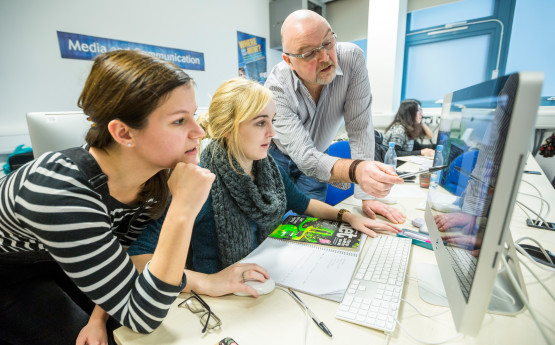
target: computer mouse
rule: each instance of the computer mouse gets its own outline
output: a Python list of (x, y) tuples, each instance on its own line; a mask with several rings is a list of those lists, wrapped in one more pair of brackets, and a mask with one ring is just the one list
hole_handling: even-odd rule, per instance
[[(257, 291), (259, 295), (264, 295), (269, 293), (273, 291), (275, 287), (275, 283), (273, 279), (269, 278), (264, 282), (262, 282), (254, 280), (249, 280), (245, 282), (246, 285), (250, 285), (251, 286)], [(238, 291), (233, 293), (236, 295), (239, 296), (251, 296), (251, 295), (245, 292), (241, 291)]]
[(416, 227), (419, 228), (426, 224), (423, 218), (415, 218), (411, 220), (411, 224)]

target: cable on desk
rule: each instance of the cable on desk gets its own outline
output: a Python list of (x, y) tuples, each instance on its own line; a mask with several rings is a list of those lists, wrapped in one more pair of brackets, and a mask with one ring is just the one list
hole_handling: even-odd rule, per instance
[(406, 303), (414, 309), (419, 314), (427, 318), (431, 318), (442, 315), (450, 311), (450, 309), (447, 309), (438, 313), (434, 314), (426, 314), (422, 312), (415, 306), (411, 303), (403, 298), (400, 300)]
[[(547, 254), (541, 244), (534, 239), (529, 237), (523, 237), (515, 241), (515, 247), (519, 253), (527, 257), (533, 264), (542, 269), (551, 272), (555, 272), (555, 269), (542, 265), (535, 261), (533, 257), (526, 252), (520, 245), (519, 243), (524, 240), (530, 240), (537, 244), (540, 249), (544, 255), (548, 258), (548, 259), (552, 264), (551, 258)], [(531, 269), (524, 261), (517, 257), (520, 263), (524, 265), (525, 267), (548, 293), (555, 302), (555, 297), (551, 291), (547, 287), (543, 282)]]
[(528, 219), (532, 219), (532, 218), (528, 212), (522, 207), (520, 202), (517, 200), (516, 199), (515, 205), (519, 207), (525, 214)]
[[(306, 306), (302, 306), (305, 312), (306, 319), (305, 320), (305, 334), (304, 343), (305, 345), (307, 344), (308, 330), (310, 317)], [(301, 306), (291, 294), (287, 289), (280, 286), (276, 286), (276, 288), (280, 289), (286, 292), (286, 294), (292, 298), (295, 302), (296, 304)]]
[(389, 341), (391, 337), (391, 333), (385, 333), (386, 335), (386, 337), (384, 341), (384, 345), (388, 345), (389, 343)]
[(539, 199), (541, 200), (541, 204), (539, 214), (541, 215), (543, 212), (543, 203), (545, 203), (547, 207), (547, 210), (546, 215), (549, 215), (550, 211), (550, 205), (548, 201), (544, 198), (540, 196), (534, 195), (532, 194), (519, 192), (518, 194), (527, 196)]
[[(533, 238), (527, 236), (519, 238), (515, 241), (515, 245), (517, 249), (521, 249), (518, 251), (522, 254), (526, 256), (535, 263), (538, 267), (545, 268), (547, 268), (542, 266), (544, 265), (540, 265), (520, 246), (520, 242), (521, 242), (525, 240), (529, 240), (535, 243), (540, 249), (542, 253), (551, 264), (554, 264), (551, 258), (543, 247), (538, 241)], [(555, 271), (555, 270), (551, 269), (546, 269), (549, 271)]]
[[(555, 269), (544, 265), (542, 265), (537, 262), (519, 245), (515, 245), (515, 247), (519, 253), (527, 257), (531, 260), (533, 264), (540, 268), (550, 272), (555, 272)], [(519, 259), (520, 263), (524, 263), (523, 261)]]
[(463, 336), (462, 334), (458, 333), (454, 336), (450, 338), (444, 340), (438, 341), (429, 341), (421, 339), (418, 338), (413, 335), (403, 326), (402, 325), (398, 319), (396, 319), (395, 322), (399, 325), (400, 329), (412, 339), (418, 342), (429, 345), (437, 345), (442, 344), (456, 340), (457, 340)]
[[(548, 208), (546, 215), (548, 215), (550, 211), (550, 206), (549, 202), (545, 199), (544, 199), (542, 194), (540, 190), (530, 182), (524, 179), (521, 181), (527, 184), (537, 191), (540, 200), (545, 201), (546, 204)], [(540, 217), (543, 210), (543, 201), (540, 206)], [(526, 196), (526, 193), (519, 193), (521, 194), (525, 194)], [(534, 195), (529, 195), (532, 196)], [(537, 221), (538, 217), (536, 220)]]
[(547, 344), (552, 345), (554, 344), (550, 341), (546, 333), (544, 327), (540, 323), (538, 318), (534, 310), (530, 306), (528, 301), (510, 268), (506, 258), (504, 255), (501, 255), (501, 259), (507, 271), (510, 280), (514, 288), (525, 305), (530, 313), (542, 335)]
[(548, 223), (542, 216), (532, 209), (521, 202), (517, 200), (516, 201), (516, 205), (518, 205), (526, 214), (529, 219), (531, 219), (533, 218), (529, 216), (527, 212), (522, 209), (523, 206), (537, 216), (536, 221), (539, 219), (540, 220), (546, 224)]
[(525, 267), (534, 277), (546, 291), (555, 302), (555, 297), (552, 293), (543, 282), (531, 269), (524, 261), (519, 259), (519, 261), (522, 265), (526, 266)]
[[(433, 289), (431, 285), (423, 286), (426, 290), (438, 296), (443, 298), (447, 298), (445, 292), (446, 291), (441, 291), (434, 289)], [(413, 276), (407, 275), (407, 278), (414, 280), (416, 280), (418, 283), (419, 279), (418, 278)]]

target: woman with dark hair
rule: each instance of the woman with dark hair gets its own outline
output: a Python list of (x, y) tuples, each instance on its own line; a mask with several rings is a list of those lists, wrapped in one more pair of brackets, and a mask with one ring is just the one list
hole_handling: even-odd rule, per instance
[[(124, 325), (138, 332), (149, 333), (160, 325), (173, 301), (184, 288), (198, 287), (200, 293), (209, 293), (224, 286), (232, 291), (243, 286), (230, 284), (231, 275), (216, 275), (202, 280), (200, 287), (191, 275), (186, 279), (184, 269), (194, 221), (208, 195), (216, 175), (198, 166), (197, 147), (204, 133), (193, 117), (197, 107), (192, 79), (176, 65), (144, 53), (133, 51), (116, 51), (101, 54), (96, 59), (77, 103), (89, 117), (92, 125), (86, 136), (86, 145), (57, 152), (47, 152), (0, 180), (0, 344), (75, 344), (82, 329), (86, 332), (91, 313), (105, 323), (110, 315), (109, 329)], [(150, 220), (159, 217), (166, 209), (171, 192), (172, 198), (154, 254), (140, 274), (125, 251)], [(251, 264), (248, 269), (265, 273), (264, 269)]]
[(416, 139), (427, 137), (431, 139), (433, 134), (429, 127), (422, 122), (422, 110), (420, 101), (413, 99), (407, 99), (401, 103), (393, 121), (386, 129), (383, 139), (383, 144), (387, 146), (389, 142), (394, 142), (396, 146), (396, 151), (404, 151), (399, 155), (420, 155), (433, 157), (436, 152), (432, 149), (436, 145), (421, 145)]

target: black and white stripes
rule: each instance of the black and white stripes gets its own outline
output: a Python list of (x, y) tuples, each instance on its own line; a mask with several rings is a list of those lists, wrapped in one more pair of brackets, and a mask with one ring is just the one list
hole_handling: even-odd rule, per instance
[(160, 281), (149, 272), (148, 265), (140, 276), (124, 249), (134, 241), (150, 219), (146, 213), (142, 213), (129, 224), (137, 210), (110, 197), (104, 199), (90, 185), (86, 176), (70, 158), (59, 152), (49, 152), (0, 180), (0, 261), (2, 252), (48, 251), (66, 273), (85, 294), (122, 324), (140, 332), (150, 332), (158, 326), (167, 313), (168, 308), (184, 286), (185, 278), (180, 286), (173, 286)]

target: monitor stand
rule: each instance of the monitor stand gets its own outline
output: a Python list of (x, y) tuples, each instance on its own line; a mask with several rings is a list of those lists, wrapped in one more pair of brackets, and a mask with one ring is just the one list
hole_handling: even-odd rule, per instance
[[(502, 263), (498, 272), (488, 308), (489, 313), (508, 315), (515, 315), (525, 310), (525, 306), (510, 280), (509, 275), (504, 265)], [(417, 272), (419, 291), (420, 297), (428, 303), (435, 305), (448, 307), (448, 302), (438, 266), (436, 264), (422, 263), (417, 263)], [(505, 247), (505, 257), (508, 262), (511, 269), (526, 297), (527, 295), (525, 286), (519, 266), (511, 258), (516, 258), (516, 252), (513, 242), (510, 232)]]

